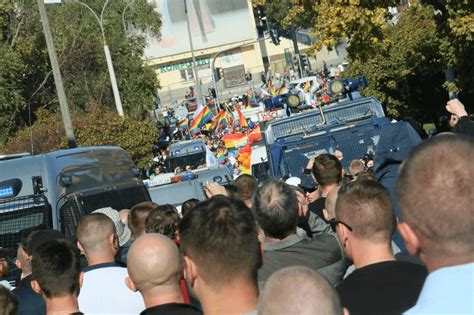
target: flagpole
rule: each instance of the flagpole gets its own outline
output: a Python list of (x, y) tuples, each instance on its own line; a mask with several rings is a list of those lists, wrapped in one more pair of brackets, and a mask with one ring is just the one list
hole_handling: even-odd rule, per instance
[(198, 89), (198, 92), (201, 99), (203, 105), (206, 104), (205, 97), (202, 90), (202, 86), (199, 77), (198, 70), (197, 72), (196, 60), (194, 51), (192, 38), (190, 24), (188, 13), (187, 4), (187, 0), (184, 0), (184, 6), (187, 24), (187, 29), (188, 33), (189, 41), (192, 57), (193, 65), (193, 69), (196, 83), (195, 83)]

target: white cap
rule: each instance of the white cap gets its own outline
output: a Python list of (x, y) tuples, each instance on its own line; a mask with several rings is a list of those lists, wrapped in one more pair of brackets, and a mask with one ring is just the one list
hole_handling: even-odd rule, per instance
[(285, 182), (287, 184), (293, 186), (299, 186), (301, 183), (301, 179), (298, 177), (292, 177), (288, 178)]

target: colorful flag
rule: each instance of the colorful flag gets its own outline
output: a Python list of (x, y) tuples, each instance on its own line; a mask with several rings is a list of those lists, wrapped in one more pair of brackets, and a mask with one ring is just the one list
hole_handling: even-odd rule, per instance
[(224, 128), (229, 125), (229, 120), (228, 120), (226, 111), (222, 111), (222, 115), (220, 117), (216, 128), (216, 132), (218, 132), (222, 130)]
[(268, 84), (268, 89), (271, 95), (272, 96), (274, 97), (278, 95), (273, 86), (271, 80)]
[(213, 117), (212, 113), (208, 107), (207, 105), (203, 106), (199, 112), (192, 121), (190, 127), (190, 135), (194, 135), (199, 132), (199, 130), (207, 121)]
[(249, 141), (249, 140), (248, 136), (242, 133), (236, 133), (234, 134), (229, 134), (223, 135), (222, 139), (223, 139), (225, 144), (228, 149), (239, 149), (245, 146)]
[(306, 92), (310, 89), (311, 85), (309, 81), (306, 81), (303, 87), (304, 92)]
[(210, 129), (215, 131), (217, 126), (219, 123), (221, 117), (224, 113), (224, 111), (220, 111), (214, 119), (211, 125)]
[(179, 121), (177, 126), (180, 131), (184, 131), (188, 129), (189, 129), (188, 123), (188, 119), (186, 118), (184, 119), (183, 119)]
[(227, 157), (224, 151), (219, 151), (217, 155), (218, 163), (220, 164), (224, 164), (225, 158)]
[(278, 95), (283, 94), (286, 88), (286, 83), (284, 82), (280, 87), (278, 91)]
[(248, 127), (247, 121), (246, 120), (244, 116), (238, 107), (236, 107), (236, 109), (238, 116), (239, 125), (242, 127)]

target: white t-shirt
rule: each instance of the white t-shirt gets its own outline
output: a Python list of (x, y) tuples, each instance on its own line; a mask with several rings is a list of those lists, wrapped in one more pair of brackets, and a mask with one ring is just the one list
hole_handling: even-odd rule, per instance
[(90, 266), (84, 269), (84, 277), (83, 282), (78, 299), (79, 305), (79, 309), (85, 314), (138, 314), (146, 308), (139, 292), (133, 292), (125, 285), (125, 279), (128, 275), (127, 268), (121, 266), (115, 263), (106, 263)]

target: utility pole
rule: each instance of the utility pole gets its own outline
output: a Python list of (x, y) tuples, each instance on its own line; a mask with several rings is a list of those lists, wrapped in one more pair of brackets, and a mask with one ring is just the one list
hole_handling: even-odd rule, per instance
[(193, 70), (195, 78), (196, 85), (198, 89), (198, 93), (202, 100), (202, 104), (205, 105), (206, 101), (202, 91), (202, 87), (201, 83), (199, 79), (199, 75), (197, 69), (195, 55), (194, 51), (192, 38), (190, 25), (187, 7), (187, 0), (184, 0), (184, 5), (187, 24), (187, 28), (190, 46), (192, 56)]
[(101, 11), (100, 16), (88, 5), (80, 1), (76, 0), (70, 0), (66, 2), (72, 2), (77, 3), (87, 8), (93, 15), (97, 21), (99, 25), (101, 32), (103, 44), (104, 54), (105, 52), (106, 61), (110, 78), (114, 99), (119, 116), (123, 117), (124, 115), (123, 108), (118, 87), (112, 60), (110, 51), (106, 41), (104, 25), (103, 20), (105, 10), (110, 0), (107, 0), (103, 6)]
[(59, 103), (64, 126), (69, 148), (76, 148), (77, 146), (72, 123), (71, 121), (66, 95), (64, 89), (62, 78), (60, 70), (58, 63), (51, 31), (44, 2), (43, 0), (37, 0), (40, 15), (42, 23), (50, 61), (54, 78), (55, 85)]
[[(299, 78), (302, 78), (302, 72), (301, 65), (300, 54), (297, 40), (296, 29), (294, 26), (291, 26), (290, 31), (291, 36), (293, 44), (294, 52), (295, 55), (298, 59), (298, 72)], [(287, 0), (287, 7), (289, 11), (291, 8), (291, 2), (290, 2)]]

